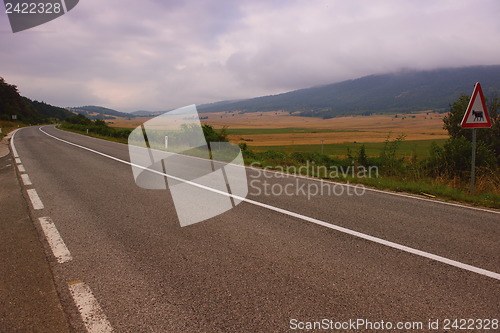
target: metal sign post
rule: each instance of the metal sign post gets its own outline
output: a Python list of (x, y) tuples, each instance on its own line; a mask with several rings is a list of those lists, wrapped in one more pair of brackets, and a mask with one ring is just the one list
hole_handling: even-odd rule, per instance
[(475, 190), (475, 171), (476, 149), (476, 134), (477, 128), (491, 128), (491, 120), (488, 113), (483, 93), (479, 81), (475, 85), (473, 93), (470, 101), (461, 123), (462, 128), (472, 128), (472, 146), (471, 169), (470, 194), (473, 194)]
[(471, 167), (471, 174), (470, 189), (470, 193), (474, 195), (475, 185), (475, 168), (476, 148), (476, 133), (477, 129), (473, 127), (472, 132), (472, 148)]

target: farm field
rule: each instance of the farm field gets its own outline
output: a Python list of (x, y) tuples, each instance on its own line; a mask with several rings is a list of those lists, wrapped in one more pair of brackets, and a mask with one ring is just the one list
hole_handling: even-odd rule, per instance
[[(320, 153), (322, 152), (327, 155), (341, 157), (345, 157), (350, 149), (353, 155), (357, 153), (362, 145), (364, 145), (367, 156), (372, 157), (379, 156), (384, 147), (384, 142), (372, 142), (370, 143), (346, 143), (324, 144), (322, 148), (322, 144), (300, 145), (268, 146), (252, 146), (252, 150), (257, 151), (270, 151), (268, 150), (279, 151), (288, 153), (297, 152), (313, 152)], [(419, 159), (428, 157), (430, 154), (430, 148), (433, 142), (441, 146), (446, 139), (439, 139), (435, 140), (420, 140), (404, 141), (400, 143), (397, 152), (399, 156), (403, 156), (410, 157), (415, 153)], [(394, 135), (391, 139), (395, 139)]]
[[(409, 114), (394, 114), (363, 116), (351, 116), (326, 119), (294, 116), (286, 112), (279, 111), (275, 112), (251, 113), (240, 114), (236, 112), (218, 113), (204, 113), (200, 115), (202, 122), (211, 125), (217, 129), (227, 128), (228, 137), (231, 142), (236, 143), (244, 142), (252, 149), (259, 151), (268, 150), (274, 150), (290, 152), (295, 151), (312, 151), (321, 152), (322, 143), (324, 153), (330, 155), (345, 155), (348, 147), (353, 151), (358, 151), (360, 144), (365, 144), (368, 155), (377, 155), (380, 151), (390, 132), (392, 140), (400, 134), (406, 134), (405, 140), (400, 146), (400, 154), (410, 156), (415, 149), (418, 157), (424, 157), (428, 155), (430, 145), (434, 141), (441, 145), (448, 136), (447, 132), (442, 128), (444, 114), (435, 113), (431, 111), (422, 111)], [(125, 128), (133, 128), (150, 119), (146, 117), (130, 118), (118, 118), (109, 122), (110, 126)]]

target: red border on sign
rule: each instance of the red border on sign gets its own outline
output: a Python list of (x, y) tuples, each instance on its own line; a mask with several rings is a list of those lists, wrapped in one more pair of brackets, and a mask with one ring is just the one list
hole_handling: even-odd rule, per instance
[[(489, 114), (487, 110), (485, 101), (481, 86), (478, 81), (475, 85), (474, 90), (466, 111), (462, 120), (461, 125), (462, 128), (491, 128), (491, 120)], [(486, 123), (468, 123), (466, 122), (471, 112), (476, 98), (477, 98), (478, 93), (481, 100), (482, 105), (485, 119), (486, 119)]]

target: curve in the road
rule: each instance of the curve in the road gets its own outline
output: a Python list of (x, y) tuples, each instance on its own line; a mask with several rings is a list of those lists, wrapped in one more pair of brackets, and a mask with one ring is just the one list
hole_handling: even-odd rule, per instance
[[(389, 247), (415, 255), (462, 269), (495, 279), (500, 281), (500, 274), (474, 266), (410, 247), (366, 234), (336, 225), (298, 213), (239, 196), (224, 192), (186, 180), (164, 173), (146, 168), (98, 151), (57, 137), (46, 132), (40, 126), (39, 130), (46, 135), (52, 138), (65, 143), (91, 152), (122, 163), (149, 171), (156, 174), (174, 179), (208, 191), (231, 197), (236, 200), (240, 200), (256, 206), (260, 207), (303, 220), (327, 228)], [(496, 213), (498, 212), (487, 210), (483, 210), (487, 212)], [(468, 208), (467, 206), (459, 206), (461, 207)], [(12, 145), (14, 139), (12, 137)]]

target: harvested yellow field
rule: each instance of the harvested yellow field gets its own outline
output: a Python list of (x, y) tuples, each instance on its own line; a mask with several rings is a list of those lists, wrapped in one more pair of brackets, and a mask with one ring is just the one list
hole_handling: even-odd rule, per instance
[(322, 130), (331, 130), (335, 132), (303, 133), (250, 134), (242, 135), (230, 135), (229, 139), (233, 142), (245, 142), (252, 146), (296, 145), (301, 144), (320, 144), (322, 139), (324, 144), (333, 143), (358, 142), (382, 142), (386, 140), (388, 134), (392, 133), (393, 138), (400, 134), (406, 134), (406, 140), (426, 140), (445, 139), (449, 137), (447, 131), (443, 129), (443, 120), (444, 114), (433, 113), (426, 111), (403, 115), (399, 114), (397, 118), (393, 115), (353, 116), (325, 119), (293, 116), (286, 112), (251, 113), (245, 114), (230, 113), (226, 114), (210, 114), (204, 122), (213, 125), (216, 129), (225, 126), (231, 129), (242, 128), (254, 129), (271, 128), (306, 128)]
[[(250, 113), (240, 114), (236, 112), (224, 113), (206, 113), (199, 116), (208, 117), (201, 122), (209, 124), (217, 128), (227, 127), (231, 129), (283, 129), (287, 128), (302, 129), (316, 129), (321, 131), (316, 133), (285, 133), (251, 134), (237, 134), (228, 136), (231, 142), (245, 142), (252, 146), (295, 145), (306, 144), (320, 144), (322, 139), (324, 144), (333, 143), (358, 142), (384, 142), (389, 132), (394, 137), (400, 134), (406, 134), (406, 140), (431, 140), (448, 138), (448, 134), (443, 128), (443, 120), (444, 114), (434, 113), (427, 111), (416, 112), (411, 114), (385, 115), (359, 116), (352, 116), (327, 119), (294, 116), (286, 112), (274, 112)], [(112, 120), (111, 126), (133, 128), (150, 119), (145, 117), (131, 119), (119, 118)], [(323, 132), (329, 129), (333, 132)]]
[[(284, 134), (254, 135), (229, 135), (229, 141), (234, 142), (245, 142), (251, 146), (265, 146), (288, 145), (294, 145), (342, 143), (352, 143), (385, 142), (390, 131), (386, 132), (354, 132), (332, 133), (317, 133), (295, 134), (296, 133)], [(393, 139), (400, 134), (406, 134), (405, 140), (425, 140), (446, 139), (450, 136), (446, 134), (440, 135), (433, 135), (414, 133), (408, 134), (403, 130), (398, 131), (393, 131), (390, 138)]]
[(128, 128), (135, 128), (150, 119), (152, 118), (148, 117), (143, 117), (131, 118), (130, 120), (126, 118), (120, 117), (114, 117), (117, 119), (107, 120), (106, 121), (109, 125), (113, 127)]

